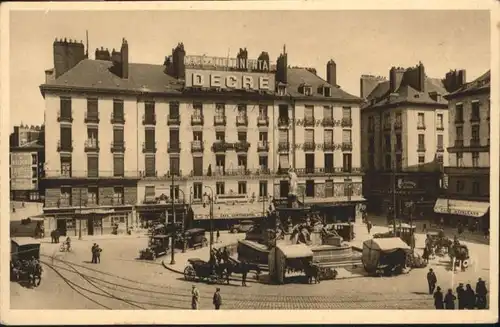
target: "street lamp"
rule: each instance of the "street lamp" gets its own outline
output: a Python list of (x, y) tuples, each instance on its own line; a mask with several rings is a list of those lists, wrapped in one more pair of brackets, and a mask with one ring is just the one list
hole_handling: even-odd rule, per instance
[(213, 193), (214, 195), (213, 190), (210, 186), (206, 186), (204, 187), (209, 189), (211, 193), (209, 197), (205, 191), (204, 196), (206, 196), (209, 198), (210, 204), (210, 254), (212, 253), (213, 241), (213, 200), (214, 202)]

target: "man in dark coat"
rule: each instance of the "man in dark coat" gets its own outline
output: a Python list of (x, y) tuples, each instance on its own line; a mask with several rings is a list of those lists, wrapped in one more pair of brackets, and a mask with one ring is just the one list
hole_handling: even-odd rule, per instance
[(367, 221), (366, 223), (368, 234), (369, 234), (371, 233), (372, 225), (371, 221)]
[(461, 282), (457, 288), (456, 287), (456, 292), (458, 300), (458, 309), (461, 310), (465, 309), (466, 305), (466, 301), (467, 301), (465, 293), (464, 284), (462, 283)]
[(468, 284), (467, 283), (466, 288), (464, 295), (466, 300), (466, 309), (471, 310), (475, 309), (476, 300), (476, 296), (475, 293), (470, 284)]
[(441, 291), (441, 288), (438, 286), (436, 289), (436, 291), (433, 296), (434, 298), (434, 305), (436, 309), (444, 309), (443, 304), (443, 295)]
[(96, 262), (96, 263), (100, 263), (100, 254), (102, 251), (102, 250), (99, 245), (96, 245), (95, 251), (96, 259), (95, 258)]
[(245, 260), (243, 260), (242, 262), (241, 260), (242, 276), (242, 286), (248, 286), (246, 285), (246, 281), (248, 270), (248, 268)]
[(216, 291), (213, 296), (213, 304), (215, 308), (215, 310), (219, 310), (222, 303), (222, 299), (220, 293), (220, 288), (216, 288)]
[(486, 309), (487, 305), (487, 294), (488, 292), (484, 281), (480, 278), (479, 278), (477, 283), (476, 286), (477, 308), (480, 309)]
[(98, 244), (94, 243), (91, 249), (92, 255), (92, 259), (91, 263), (96, 263), (96, 251), (97, 245)]
[(437, 282), (437, 278), (432, 268), (431, 268), (427, 274), (427, 278), (429, 290), (429, 294), (433, 294)]
[(456, 296), (453, 294), (452, 289), (448, 289), (448, 291), (444, 299), (445, 309), (452, 310), (456, 309), (455, 308), (455, 304)]

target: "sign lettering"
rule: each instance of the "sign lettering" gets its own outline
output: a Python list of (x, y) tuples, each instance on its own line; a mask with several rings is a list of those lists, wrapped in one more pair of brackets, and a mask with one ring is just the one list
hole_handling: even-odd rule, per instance
[(186, 87), (203, 88), (239, 89), (270, 91), (274, 86), (274, 75), (265, 73), (232, 72), (200, 70), (194, 70), (186, 69)]
[(238, 58), (208, 57), (210, 56), (185, 56), (184, 63), (186, 67), (193, 67), (205, 69), (217, 69), (217, 68), (229, 70), (252, 71), (258, 71), (265, 72), (274, 71), (277, 67), (266, 61), (261, 60)]
[(31, 153), (11, 153), (11, 177), (11, 190), (30, 190), (35, 189), (36, 185), (33, 185), (32, 181), (33, 177), (32, 164), (32, 158)]

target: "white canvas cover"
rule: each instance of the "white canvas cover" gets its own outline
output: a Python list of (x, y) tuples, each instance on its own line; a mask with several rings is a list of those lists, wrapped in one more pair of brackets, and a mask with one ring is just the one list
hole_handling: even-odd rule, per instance
[(387, 254), (392, 253), (399, 250), (410, 250), (410, 247), (399, 238), (396, 237), (392, 238), (388, 238), (372, 239), (368, 240), (363, 243), (362, 262), (367, 272), (371, 272), (375, 271), (378, 265), (380, 258), (381, 254)]
[(312, 251), (307, 245), (303, 244), (295, 244), (293, 245), (278, 245), (278, 248), (285, 258), (289, 259), (298, 258), (305, 258), (314, 256)]

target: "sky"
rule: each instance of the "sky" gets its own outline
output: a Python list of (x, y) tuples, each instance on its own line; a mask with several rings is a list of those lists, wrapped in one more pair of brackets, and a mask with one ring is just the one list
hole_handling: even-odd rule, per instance
[(45, 78), (45, 70), (53, 67), (53, 52), (52, 45), (55, 38), (65, 38), (85, 41), (87, 29), (89, 36), (89, 57), (93, 60), (95, 49), (101, 47), (119, 50), (123, 36), (127, 39), (129, 46), (129, 62), (163, 64), (165, 58), (179, 42), (183, 42), (187, 55), (228, 56), (235, 57), (240, 48), (246, 47), (250, 58), (255, 59), (263, 51), (267, 51), (274, 63), (285, 45), (288, 55), (288, 64), (292, 66), (315, 67), (321, 77), (326, 78), (326, 64), (331, 58), (337, 63), (337, 83), (347, 92), (359, 96), (359, 79), (362, 74), (380, 75), (387, 77), (392, 66), (407, 67), (415, 66), (420, 61), (424, 64), (427, 76), (440, 79), (451, 69), (466, 69), (468, 82), (490, 69), (490, 16), (488, 11), (406, 11), (402, 10), (386, 11), (241, 11), (127, 11), (12, 11), (10, 18), (10, 110), (11, 128), (22, 123), (32, 125), (43, 124), (44, 101), (39, 89)]

